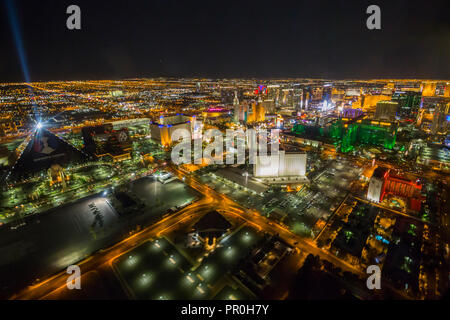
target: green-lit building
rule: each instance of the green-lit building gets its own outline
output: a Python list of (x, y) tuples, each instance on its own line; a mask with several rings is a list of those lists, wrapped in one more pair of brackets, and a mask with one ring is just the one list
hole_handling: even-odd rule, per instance
[(340, 118), (331, 124), (325, 127), (311, 126), (297, 124), (293, 127), (292, 132), (299, 136), (324, 142), (325, 143), (334, 144), (342, 152), (350, 152), (358, 145), (369, 145), (381, 147), (388, 149), (393, 149), (396, 141), (397, 127), (396, 123), (368, 120), (359, 120), (345, 124)]
[(348, 152), (353, 150), (356, 145), (371, 145), (385, 148), (386, 149), (393, 149), (395, 145), (396, 140), (397, 126), (393, 124), (367, 120), (369, 121), (363, 121), (359, 123), (350, 124), (342, 138), (340, 149), (343, 152)]
[(421, 100), (421, 92), (406, 91), (404, 92), (395, 92), (392, 96), (392, 101), (397, 102), (398, 104), (398, 114), (403, 118), (414, 118), (417, 116), (417, 112), (420, 106)]

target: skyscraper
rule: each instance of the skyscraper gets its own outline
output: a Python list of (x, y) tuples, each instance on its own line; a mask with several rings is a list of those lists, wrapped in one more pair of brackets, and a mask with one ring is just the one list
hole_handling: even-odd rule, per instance
[(434, 112), (433, 119), (431, 126), (431, 132), (434, 134), (446, 134), (446, 133), (448, 129), (448, 124), (450, 120), (450, 103), (444, 103), (446, 102), (437, 104)]
[(306, 173), (306, 153), (285, 153), (285, 151), (281, 151), (276, 154), (265, 156), (258, 156), (257, 155), (253, 173), (255, 177), (263, 178), (272, 177), (287, 177), (304, 176)]
[(233, 105), (234, 109), (233, 114), (233, 122), (235, 123), (239, 123), (239, 110), (240, 112), (239, 100), (237, 96), (237, 91), (235, 91), (235, 95), (233, 101)]
[(397, 102), (387, 101), (379, 101), (376, 106), (376, 110), (374, 118), (378, 120), (393, 121), (395, 120), (398, 104)]

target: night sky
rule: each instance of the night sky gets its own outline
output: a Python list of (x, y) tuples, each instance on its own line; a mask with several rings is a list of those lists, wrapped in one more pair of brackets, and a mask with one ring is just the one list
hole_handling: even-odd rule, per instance
[[(5, 1), (13, 2), (24, 48), (27, 67), (31, 81), (54, 80), (100, 79), (166, 76), (172, 77), (251, 78), (271, 78), (302, 77), (339, 79), (358, 78), (425, 78), (450, 79), (450, 11), (445, 6), (449, 1), (417, 1), (413, 0), (389, 1), (321, 0), (297, 1), (250, 1), (146, 0), (108, 1), (50, 0), (28, 1), (1, 0), (0, 29), (0, 82), (25, 81)], [(75, 3), (81, 7), (81, 30), (67, 30), (66, 25), (66, 7)], [(366, 7), (374, 3), (381, 7), (381, 30), (367, 30), (366, 25)]]

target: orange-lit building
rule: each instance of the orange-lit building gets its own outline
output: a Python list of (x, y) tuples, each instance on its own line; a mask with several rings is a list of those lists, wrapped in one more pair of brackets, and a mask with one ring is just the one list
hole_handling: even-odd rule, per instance
[(391, 174), (389, 169), (381, 167), (375, 168), (375, 170), (370, 180), (368, 194), (367, 196), (369, 200), (377, 202), (382, 202), (385, 196), (389, 194), (409, 199), (409, 208), (420, 212), (422, 196), (421, 197), (422, 184), (418, 181), (414, 181), (398, 176)]
[(160, 142), (164, 146), (168, 146), (172, 145), (172, 136), (175, 131), (179, 129), (187, 135), (189, 135), (189, 139), (192, 135), (192, 118), (181, 114), (178, 114), (174, 116), (166, 116), (168, 117), (161, 116), (157, 122), (153, 122), (150, 124), (151, 138), (156, 141)]
[(436, 95), (436, 83), (427, 82), (427, 83), (422, 84), (422, 96), (425, 97), (431, 97)]
[(247, 118), (247, 123), (259, 122), (263, 122), (265, 119), (265, 109), (262, 104), (262, 100), (257, 102), (252, 102), (249, 108), (248, 107)]

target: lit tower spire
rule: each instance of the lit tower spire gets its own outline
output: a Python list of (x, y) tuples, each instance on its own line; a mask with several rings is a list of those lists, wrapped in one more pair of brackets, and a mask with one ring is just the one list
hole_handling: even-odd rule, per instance
[(239, 105), (239, 100), (237, 95), (237, 91), (235, 89), (234, 94), (233, 104), (234, 106)]
[(233, 103), (234, 108), (233, 121), (234, 123), (238, 123), (239, 121), (239, 113), (240, 109), (238, 95), (237, 97), (237, 92), (235, 89)]

